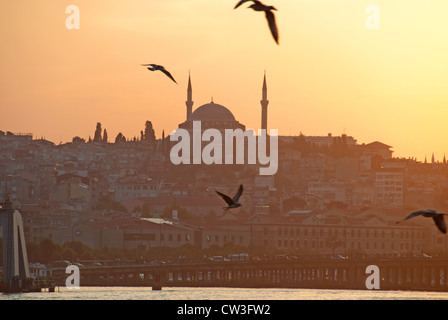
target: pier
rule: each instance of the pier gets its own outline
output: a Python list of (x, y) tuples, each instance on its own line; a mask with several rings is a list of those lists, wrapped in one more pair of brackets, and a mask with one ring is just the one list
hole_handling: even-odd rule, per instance
[[(393, 259), (367, 258), (365, 259), (300, 259), (291, 261), (235, 262), (172, 264), (148, 265), (142, 264), (110, 266), (86, 266), (80, 267), (80, 286), (157, 286), (180, 287), (184, 286), (193, 287), (231, 287), (254, 288), (272, 288), (276, 287), (293, 288), (350, 289), (366, 289), (366, 280), (370, 273), (366, 273), (367, 267), (371, 265), (379, 266), (380, 290), (389, 290), (444, 291), (448, 291), (448, 258), (399, 258)], [(64, 268), (54, 268), (53, 277), (58, 285), (63, 285), (67, 275)]]

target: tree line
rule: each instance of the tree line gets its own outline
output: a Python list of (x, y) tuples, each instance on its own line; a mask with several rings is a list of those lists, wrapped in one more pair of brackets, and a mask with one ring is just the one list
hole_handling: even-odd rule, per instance
[[(114, 143), (120, 143), (130, 141), (137, 141), (152, 144), (156, 141), (155, 131), (151, 121), (147, 120), (145, 123), (145, 129), (140, 131), (140, 137), (135, 136), (131, 139), (126, 138), (120, 131), (115, 138)], [(97, 122), (95, 132), (94, 130), (93, 140), (90, 135), (87, 141), (85, 139), (78, 136), (72, 138), (72, 143), (80, 144), (81, 143), (109, 143), (109, 139), (108, 134), (106, 129), (102, 130), (102, 124), (99, 122)]]

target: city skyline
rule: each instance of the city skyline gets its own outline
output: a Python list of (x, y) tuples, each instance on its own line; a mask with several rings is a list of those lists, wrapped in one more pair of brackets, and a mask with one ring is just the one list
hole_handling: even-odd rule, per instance
[[(402, 0), (391, 3), (387, 1), (306, 1), (295, 3), (279, 0), (275, 2), (280, 38), (279, 47), (272, 41), (264, 17), (243, 6), (237, 10), (232, 9), (236, 2), (221, 2), (210, 5), (203, 0), (159, 2), (153, 1), (114, 2), (98, 1), (93, 3), (83, 0), (72, 2), (80, 8), (80, 30), (66, 30), (66, 4), (48, 0), (32, 3), (21, 1), (0, 3), (0, 26), (4, 31), (2, 41), (7, 49), (0, 52), (0, 103), (3, 113), (0, 123), (0, 130), (15, 132), (32, 132), (35, 137), (43, 137), (56, 143), (70, 141), (76, 135), (87, 139), (93, 133), (96, 122), (101, 122), (112, 140), (120, 131), (127, 137), (138, 135), (146, 120), (152, 121), (157, 138), (172, 132), (185, 117), (185, 103), (188, 75), (190, 71), (194, 87), (193, 110), (213, 99), (231, 110), (239, 120), (249, 128), (260, 129), (260, 105), (262, 78), (265, 69), (268, 83), (269, 116), (268, 129), (278, 129), (280, 135), (321, 135), (345, 133), (356, 138), (360, 144), (378, 140), (394, 147), (394, 156), (431, 160), (433, 152), (437, 161), (442, 161), (445, 151), (444, 142), (448, 137), (444, 129), (444, 120), (448, 115), (444, 107), (448, 101), (447, 61), (448, 41), (442, 35), (448, 24), (442, 15), (448, 4), (433, 0), (423, 6)], [(375, 3), (380, 10), (380, 27), (377, 31), (366, 28), (367, 6)], [(180, 84), (174, 84), (162, 74), (149, 72), (139, 64), (155, 62), (166, 66)]]

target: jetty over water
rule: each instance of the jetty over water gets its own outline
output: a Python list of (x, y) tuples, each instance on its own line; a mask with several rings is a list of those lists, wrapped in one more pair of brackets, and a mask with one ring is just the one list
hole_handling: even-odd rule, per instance
[[(371, 272), (366, 272), (367, 267), (373, 265), (379, 267), (380, 290), (389, 290), (444, 291), (448, 291), (448, 258), (386, 258), (371, 257), (367, 258), (337, 259), (318, 258), (277, 261), (259, 261), (203, 263), (170, 263), (155, 265), (140, 264), (122, 265), (84, 266), (80, 267), (80, 286), (152, 286), (156, 285), (172, 287), (225, 287), (266, 288), (275, 287), (298, 288), (355, 289), (367, 289), (366, 281)], [(53, 277), (59, 285), (63, 285), (66, 276), (64, 268), (54, 268)]]

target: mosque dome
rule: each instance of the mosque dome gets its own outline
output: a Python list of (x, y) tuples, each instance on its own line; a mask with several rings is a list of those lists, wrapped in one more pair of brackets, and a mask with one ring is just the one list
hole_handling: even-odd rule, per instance
[(217, 104), (212, 101), (211, 103), (205, 104), (197, 108), (191, 115), (190, 121), (236, 121), (234, 116), (230, 110), (223, 106), (219, 104)]

